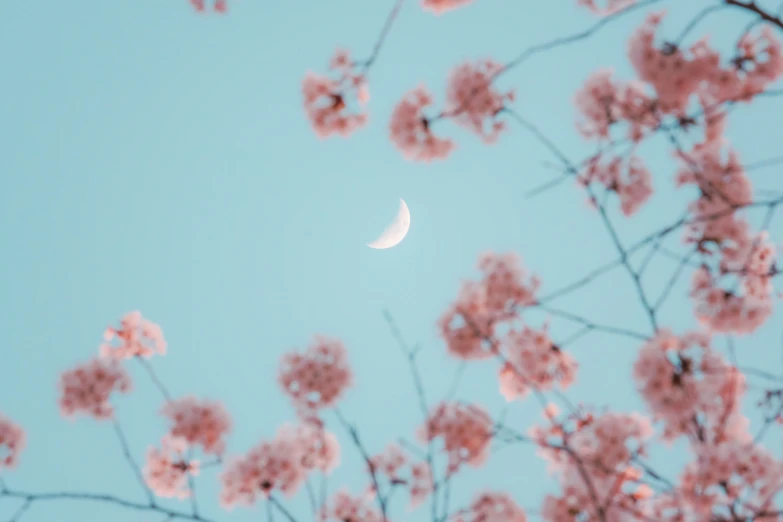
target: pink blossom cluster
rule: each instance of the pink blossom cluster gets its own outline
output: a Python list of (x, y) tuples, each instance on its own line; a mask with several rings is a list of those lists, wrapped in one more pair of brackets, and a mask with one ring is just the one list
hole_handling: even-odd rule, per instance
[(447, 112), (454, 114), (455, 122), (481, 137), (487, 143), (491, 143), (497, 140), (498, 135), (506, 129), (506, 124), (495, 119), (503, 109), (506, 101), (514, 101), (514, 91), (501, 93), (492, 88), (492, 82), (495, 76), (503, 70), (503, 65), (490, 59), (484, 59), (475, 63), (467, 62), (457, 66), (452, 70), (448, 83), (446, 96), (447, 102), (446, 106)]
[(275, 490), (291, 496), (296, 493), (311, 471), (318, 469), (326, 473), (330, 471), (336, 466), (340, 453), (336, 438), (319, 427), (313, 426), (301, 426), (295, 427), (284, 425), (278, 431), (275, 437), (269, 441), (262, 441), (245, 455), (229, 461), (221, 477), (222, 486), (221, 501), (225, 507), (231, 508), (237, 505), (251, 505), (261, 496), (268, 497)]
[(347, 388), (352, 385), (353, 375), (348, 361), (346, 348), (340, 340), (324, 336), (316, 336), (311, 344), (304, 353), (293, 352), (285, 354), (281, 359), (278, 380), (284, 392), (293, 403), (300, 415), (305, 418), (311, 417), (321, 409), (334, 406)]
[(574, 382), (576, 375), (577, 363), (570, 355), (564, 352), (551, 340), (546, 329), (538, 331), (525, 326), (522, 330), (513, 330), (504, 336), (502, 344), (505, 361), (499, 375), (501, 393), (508, 401), (524, 398), (532, 388), (541, 391), (552, 389), (556, 384), (565, 389)]
[(664, 12), (650, 14), (629, 41), (629, 54), (631, 62), (640, 78), (654, 88), (657, 96), (657, 108), (664, 114), (684, 115), (691, 97), (697, 94), (703, 95), (713, 103), (731, 100), (747, 101), (764, 90), (783, 74), (783, 58), (780, 41), (775, 37), (771, 28), (764, 26), (758, 32), (746, 34), (737, 46), (737, 54), (728, 65), (722, 65), (720, 54), (711, 48), (706, 38), (698, 41), (685, 51), (674, 45), (667, 44), (659, 48), (656, 42), (656, 33), (663, 19)]
[(614, 157), (605, 162), (601, 156), (595, 156), (588, 162), (584, 171), (578, 178), (579, 183), (586, 187), (595, 182), (600, 183), (608, 190), (617, 194), (620, 200), (621, 211), (626, 217), (634, 214), (646, 203), (653, 193), (652, 176), (642, 160), (637, 155), (632, 155), (625, 161), (620, 157)]
[(191, 493), (188, 482), (190, 476), (197, 476), (199, 472), (199, 462), (195, 460), (187, 460), (184, 456), (188, 446), (187, 440), (174, 437), (163, 437), (161, 449), (151, 447), (148, 451), (146, 463), (143, 472), (144, 479), (149, 488), (158, 496), (166, 498), (177, 498), (181, 499), (189, 497)]
[(527, 522), (527, 518), (524, 510), (515, 503), (508, 494), (504, 493), (490, 492), (484, 492), (476, 495), (470, 506), (462, 512), (460, 512), (451, 520), (454, 522)]
[[(771, 279), (776, 273), (776, 251), (764, 233), (754, 234), (739, 211), (753, 200), (751, 183), (736, 152), (728, 146), (723, 134), (726, 113), (711, 112), (703, 142), (696, 144), (690, 152), (679, 151), (675, 154), (681, 165), (676, 178), (678, 185), (696, 185), (700, 196), (688, 207), (695, 218), (686, 231), (685, 242), (694, 243), (706, 262), (693, 274), (691, 292), (697, 317), (704, 325), (717, 332), (747, 334), (756, 330), (771, 316), (774, 290)], [(718, 258), (714, 264), (707, 263), (712, 258)]]
[(407, 93), (395, 107), (391, 115), (389, 128), (391, 141), (401, 152), (406, 159), (413, 161), (422, 161), (426, 162), (445, 159), (455, 148), (455, 144), (452, 140), (435, 136), (432, 131), (429, 120), (422, 111), (434, 103), (432, 96), (424, 86), (420, 86)]
[(494, 143), (502, 131), (506, 129), (506, 124), (496, 119), (504, 109), (506, 101), (513, 101), (514, 95), (513, 91), (502, 93), (493, 87), (492, 82), (505, 66), (490, 59), (485, 59), (474, 62), (464, 62), (453, 69), (448, 80), (446, 92), (446, 110), (436, 117), (427, 118), (423, 113), (423, 109), (433, 104), (433, 99), (426, 87), (421, 86), (408, 92), (393, 110), (389, 127), (391, 140), (406, 159), (414, 161), (424, 161), (441, 160), (447, 158), (456, 147), (453, 140), (437, 137), (432, 132), (431, 126), (436, 120), (450, 117), (457, 123), (478, 136), (487, 143)]
[(162, 330), (158, 325), (142, 317), (141, 313), (136, 310), (125, 315), (121, 320), (120, 328), (109, 327), (105, 330), (104, 337), (106, 343), (101, 345), (100, 350), (102, 356), (120, 359), (126, 359), (134, 357), (150, 358), (153, 354), (166, 355), (167, 343), (164, 338)]
[[(227, 4), (227, 0), (215, 0), (212, 4), (212, 8), (215, 12), (222, 13), (226, 13), (228, 8)], [(189, 0), (194, 9), (198, 12), (205, 12), (207, 9), (207, 0)]]
[[(566, 423), (560, 424), (550, 418), (552, 425), (548, 427), (532, 427), (531, 434), (540, 446), (542, 454), (550, 463), (551, 469), (557, 472), (562, 491), (560, 495), (547, 495), (543, 501), (542, 516), (550, 522), (564, 522), (568, 520), (596, 520), (603, 519), (618, 522), (644, 520), (644, 513), (638, 509), (637, 501), (650, 497), (652, 493), (648, 487), (639, 481), (641, 474), (633, 465), (634, 458), (644, 454), (645, 445), (653, 432), (650, 422), (643, 416), (636, 414), (622, 414), (608, 412), (596, 417), (589, 414), (575, 419), (573, 429), (568, 429)], [(596, 517), (596, 498), (605, 499), (604, 517)]]
[(693, 332), (677, 336), (669, 330), (660, 330), (656, 336), (644, 344), (635, 363), (633, 376), (637, 381), (640, 393), (655, 418), (664, 425), (663, 438), (671, 441), (682, 435), (688, 435), (715, 443), (726, 439), (743, 440), (748, 438), (746, 419), (740, 414), (741, 402), (745, 389), (745, 381), (743, 375), (724, 360), (722, 356), (711, 348), (709, 337), (702, 333)]
[(191, 396), (177, 400), (167, 401), (160, 413), (172, 423), (168, 436), (181, 439), (191, 446), (200, 446), (206, 454), (222, 454), (225, 449), (225, 437), (231, 430), (232, 425), (230, 416), (221, 403), (213, 401), (201, 400)]
[(99, 359), (95, 358), (70, 370), (66, 371), (61, 375), (59, 385), (61, 394), (59, 402), (61, 412), (68, 417), (80, 414), (90, 415), (98, 419), (107, 419), (112, 417), (114, 409), (109, 401), (113, 392), (126, 393), (132, 389), (132, 383), (130, 377), (118, 361), (111, 359)]
[(367, 123), (368, 117), (366, 112), (352, 110), (349, 105), (355, 102), (363, 106), (369, 99), (369, 92), (366, 78), (363, 72), (358, 72), (357, 65), (346, 50), (338, 49), (331, 60), (329, 68), (333, 74), (333, 78), (316, 74), (311, 72), (306, 75), (302, 84), (305, 111), (309, 120), (319, 138), (326, 138), (336, 134), (348, 136)]
[(480, 406), (457, 403), (448, 403), (442, 402), (433, 408), (426, 423), (420, 428), (418, 435), (424, 441), (433, 441), (441, 437), (448, 459), (448, 473), (454, 473), (464, 464), (476, 467), (484, 463), (489, 454), (489, 448), (493, 435), (493, 421), (487, 412)]
[(772, 513), (769, 519), (777, 521), (780, 517), (775, 515), (775, 497), (783, 488), (783, 464), (772, 456), (768, 451), (755, 444), (735, 440), (716, 445), (704, 445), (697, 448), (696, 459), (685, 467), (681, 477), (680, 490), (694, 515), (704, 517), (719, 512), (731, 512), (736, 520), (753, 519), (759, 514), (768, 511)]
[(390, 522), (380, 513), (372, 502), (372, 495), (356, 496), (350, 494), (347, 490), (343, 489), (334, 494), (327, 505), (322, 508), (320, 515), (320, 519), (324, 522), (343, 522), (347, 521), (368, 522)]
[(514, 254), (497, 254), (489, 252), (479, 257), (478, 267), (485, 277), (479, 282), (468, 281), (464, 283), (456, 300), (441, 317), (438, 323), (441, 334), (446, 341), (449, 353), (457, 358), (466, 359), (482, 359), (497, 355), (499, 348), (498, 344), (493, 338), (497, 326), (502, 323), (514, 319), (518, 310), (535, 303), (535, 294), (540, 286), (540, 280), (535, 276), (529, 276), (522, 266), (520, 258)]
[(25, 447), (26, 437), (24, 430), (9, 418), (0, 413), (0, 471), (3, 468), (15, 468), (18, 462), (20, 454)]
[(432, 472), (427, 462), (413, 462), (398, 444), (392, 443), (387, 446), (384, 451), (370, 458), (369, 465), (372, 471), (375, 471), (376, 475), (385, 476), (393, 485), (403, 485), (409, 492), (411, 510), (417, 507), (432, 493), (434, 486)]
[(646, 95), (644, 83), (637, 81), (624, 83), (614, 80), (612, 69), (603, 69), (595, 72), (586, 80), (585, 84), (575, 95), (574, 102), (582, 117), (577, 122), (577, 130), (587, 139), (609, 140), (611, 127), (615, 124), (625, 122), (629, 126), (628, 137), (636, 142), (640, 141), (651, 131), (658, 127), (660, 121), (656, 113), (654, 100)]

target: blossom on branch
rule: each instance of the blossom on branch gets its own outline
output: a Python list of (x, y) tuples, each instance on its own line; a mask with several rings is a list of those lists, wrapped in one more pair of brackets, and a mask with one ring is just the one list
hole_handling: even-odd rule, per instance
[(578, 182), (585, 187), (596, 181), (604, 186), (607, 190), (616, 193), (620, 200), (620, 207), (623, 214), (628, 217), (632, 216), (646, 203), (653, 193), (652, 176), (643, 161), (637, 155), (632, 155), (625, 161), (620, 157), (614, 157), (606, 161), (601, 155), (590, 158), (585, 169), (578, 178)]
[(502, 351), (505, 361), (499, 373), (500, 391), (507, 401), (525, 397), (531, 389), (535, 390), (546, 391), (557, 385), (564, 389), (574, 382), (578, 366), (575, 360), (552, 342), (546, 329), (538, 331), (525, 327), (518, 331), (513, 330), (504, 336), (502, 343)]
[(334, 406), (353, 382), (353, 374), (349, 364), (346, 348), (340, 340), (324, 336), (315, 336), (313, 341), (304, 353), (295, 352), (287, 353), (282, 357), (279, 371), (278, 380), (284, 392), (294, 404), (300, 416), (308, 418), (314, 415), (321, 409)]
[(693, 332), (678, 336), (665, 328), (643, 346), (635, 363), (633, 376), (637, 381), (640, 393), (656, 419), (663, 423), (664, 430), (663, 435), (664, 440), (672, 441), (681, 436), (687, 435), (703, 444), (716, 443), (726, 440), (749, 440), (747, 420), (740, 413), (742, 397), (746, 388), (744, 376), (724, 360), (722, 356), (711, 348), (709, 336), (703, 333)]
[(143, 471), (143, 475), (146, 483), (153, 492), (158, 496), (166, 498), (176, 498), (181, 499), (188, 498), (192, 493), (189, 488), (188, 481), (188, 476), (197, 476), (199, 472), (199, 462), (195, 460), (188, 460), (184, 457), (184, 453), (187, 449), (188, 445), (187, 441), (180, 438), (166, 436), (162, 441), (162, 449), (152, 447), (148, 450), (146, 464)]
[(366, 124), (368, 119), (366, 112), (354, 112), (348, 105), (354, 101), (363, 106), (369, 99), (369, 93), (365, 74), (356, 71), (357, 65), (352, 60), (348, 51), (338, 49), (332, 59), (329, 68), (336, 78), (331, 78), (310, 72), (305, 77), (302, 83), (305, 112), (316, 134), (322, 139), (338, 134), (344, 137), (348, 136)]
[(466, 513), (458, 513), (451, 522), (527, 522), (527, 518), (524, 510), (515, 503), (507, 493), (484, 492), (476, 495), (471, 505), (466, 509)]
[(17, 465), (20, 454), (25, 447), (26, 437), (24, 430), (9, 418), (0, 413), (0, 471), (4, 468), (13, 468)]
[(493, 423), (488, 413), (481, 406), (458, 403), (448, 403), (442, 402), (432, 409), (427, 423), (419, 429), (418, 434), (423, 441), (431, 441), (442, 437), (444, 449), (448, 456), (448, 474), (455, 473), (464, 463), (476, 468), (483, 464), (489, 455), (489, 448), (493, 434)]
[(397, 149), (401, 151), (404, 157), (409, 160), (426, 162), (445, 159), (456, 147), (454, 141), (435, 136), (430, 127), (431, 120), (424, 116), (423, 109), (430, 106), (434, 103), (430, 94), (423, 85), (408, 92), (393, 110), (389, 125), (390, 139)]
[(63, 373), (60, 379), (59, 385), (61, 394), (59, 400), (60, 410), (64, 416), (69, 417), (79, 414), (88, 415), (100, 420), (111, 418), (115, 410), (108, 400), (113, 392), (127, 393), (132, 389), (132, 385), (130, 377), (117, 361), (112, 359), (93, 359), (89, 361)]
[(142, 317), (141, 313), (136, 310), (125, 315), (121, 320), (120, 328), (108, 327), (104, 333), (105, 343), (101, 345), (100, 352), (103, 357), (121, 359), (136, 357), (150, 358), (154, 354), (165, 355), (167, 350), (167, 344), (160, 326)]
[(171, 421), (170, 433), (172, 437), (182, 438), (191, 446), (200, 445), (205, 453), (222, 454), (225, 448), (225, 442), (224, 438), (231, 430), (232, 425), (230, 417), (223, 405), (217, 402), (202, 400), (189, 396), (177, 400), (167, 401), (160, 413)]
[(450, 74), (447, 89), (447, 113), (460, 125), (479, 136), (486, 143), (492, 143), (496, 141), (500, 133), (506, 129), (506, 124), (495, 119), (504, 107), (504, 102), (514, 100), (514, 91), (500, 93), (492, 87), (492, 80), (503, 69), (503, 65), (490, 59), (485, 59), (475, 63), (467, 62), (458, 66)]

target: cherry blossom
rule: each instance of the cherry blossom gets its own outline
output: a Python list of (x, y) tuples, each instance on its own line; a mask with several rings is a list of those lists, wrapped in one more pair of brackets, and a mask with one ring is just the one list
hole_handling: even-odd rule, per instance
[(152, 447), (148, 450), (146, 464), (143, 471), (146, 483), (157, 496), (168, 498), (177, 498), (181, 499), (189, 497), (191, 493), (188, 483), (188, 476), (197, 476), (199, 472), (199, 462), (194, 460), (186, 460), (183, 456), (188, 444), (184, 439), (173, 437), (165, 437), (162, 441), (162, 449)]
[(409, 508), (414, 509), (424, 502), (434, 489), (434, 483), (431, 468), (427, 462), (413, 462), (398, 444), (392, 443), (387, 446), (384, 451), (370, 458), (369, 463), (370, 471), (374, 471), (377, 475), (386, 476), (392, 484), (397, 486), (402, 485), (408, 490), (410, 498)]
[(535, 295), (541, 283), (537, 276), (528, 274), (522, 265), (520, 257), (512, 253), (502, 254), (488, 252), (479, 256), (478, 267), (484, 277), (480, 282), (468, 281), (463, 284), (456, 300), (439, 319), (438, 326), (442, 336), (446, 341), (449, 354), (462, 359), (484, 359), (497, 355), (499, 347), (493, 338), (497, 324), (513, 318), (516, 309), (535, 304)]
[(60, 379), (60, 389), (61, 395), (59, 400), (60, 410), (64, 416), (69, 417), (79, 414), (89, 415), (97, 419), (107, 419), (112, 417), (114, 409), (109, 400), (113, 392), (128, 393), (132, 387), (130, 376), (115, 360), (93, 359), (89, 361), (63, 373)]
[(150, 358), (153, 354), (166, 355), (167, 343), (164, 338), (162, 330), (158, 325), (142, 317), (141, 313), (136, 310), (125, 315), (121, 320), (120, 328), (108, 327), (104, 334), (105, 343), (101, 345), (100, 352), (103, 357), (111, 357), (119, 359), (126, 359), (134, 357)]
[(460, 513), (453, 518), (453, 522), (527, 522), (527, 518), (524, 511), (505, 493), (485, 492), (477, 495), (465, 514)]
[(270, 441), (262, 441), (243, 456), (229, 460), (221, 477), (222, 486), (221, 502), (225, 508), (230, 509), (237, 505), (253, 505), (260, 496), (268, 497), (275, 489), (289, 496), (294, 496), (307, 476), (307, 469), (302, 465), (304, 454), (300, 439), (292, 436), (284, 430)]
[(190, 445), (200, 445), (205, 453), (222, 454), (225, 448), (225, 442), (224, 437), (230, 432), (232, 424), (228, 413), (220, 403), (203, 400), (190, 396), (181, 399), (167, 402), (161, 411), (162, 415), (168, 418), (172, 425), (170, 432), (171, 436), (182, 438)]
[(302, 84), (305, 111), (316, 134), (321, 138), (326, 138), (336, 134), (347, 136), (366, 124), (368, 120), (366, 112), (352, 112), (348, 105), (354, 101), (361, 105), (366, 104), (369, 99), (367, 81), (363, 73), (358, 71), (347, 50), (338, 49), (331, 60), (329, 68), (335, 78), (319, 75), (311, 72), (306, 75)]
[(601, 156), (594, 157), (588, 162), (585, 171), (579, 176), (579, 183), (588, 187), (593, 181), (601, 184), (608, 190), (616, 193), (620, 200), (621, 211), (626, 217), (634, 214), (646, 203), (653, 193), (652, 176), (642, 161), (638, 156), (632, 155), (625, 161), (619, 157), (611, 158), (605, 162)]
[(503, 110), (505, 101), (514, 101), (514, 95), (513, 91), (502, 93), (492, 88), (492, 80), (503, 69), (503, 65), (487, 58), (473, 63), (467, 62), (458, 66), (451, 72), (447, 89), (447, 111), (455, 120), (459, 124), (478, 135), (487, 143), (493, 143), (502, 131), (506, 130), (506, 123), (496, 120), (497, 115)]
[(488, 456), (489, 445), (491, 441), (493, 424), (489, 415), (481, 406), (456, 403), (440, 403), (431, 411), (428, 422), (419, 430), (419, 436), (427, 442), (442, 437), (444, 448), (448, 456), (448, 473), (456, 472), (463, 463), (475, 467), (482, 465)]
[(509, 401), (526, 396), (530, 389), (545, 390), (551, 389), (556, 383), (564, 389), (574, 382), (577, 366), (576, 361), (552, 342), (545, 328), (539, 332), (525, 326), (522, 330), (509, 332), (504, 338), (502, 346), (505, 362), (500, 371), (499, 377), (501, 394)]
[(301, 415), (307, 416), (318, 410), (335, 405), (353, 381), (353, 375), (348, 361), (346, 348), (340, 340), (324, 336), (316, 336), (305, 353), (292, 352), (285, 354), (281, 360), (278, 380), (285, 394), (290, 398)]
[(672, 440), (681, 435), (692, 436), (703, 442), (719, 442), (727, 439), (744, 440), (748, 438), (747, 421), (739, 411), (745, 386), (744, 377), (711, 348), (709, 336), (703, 333), (693, 332), (676, 337), (670, 330), (663, 330), (642, 347), (634, 367), (634, 376), (639, 384), (639, 391), (653, 414), (664, 426), (663, 439)]
[(26, 435), (23, 429), (9, 418), (0, 413), (0, 471), (3, 468), (14, 468), (18, 463), (20, 454), (25, 447), (26, 441)]
[(429, 162), (435, 160), (442, 160), (449, 156), (456, 146), (452, 140), (435, 136), (432, 132), (431, 125), (431, 120), (424, 116), (423, 109), (432, 105), (435, 101), (423, 85), (408, 92), (393, 110), (389, 125), (391, 141), (407, 160)]
[(384, 522), (384, 518), (373, 505), (369, 496), (353, 496), (346, 490), (341, 490), (334, 494), (327, 505), (323, 509), (321, 514), (323, 522), (343, 522), (347, 520), (354, 520), (362, 522)]

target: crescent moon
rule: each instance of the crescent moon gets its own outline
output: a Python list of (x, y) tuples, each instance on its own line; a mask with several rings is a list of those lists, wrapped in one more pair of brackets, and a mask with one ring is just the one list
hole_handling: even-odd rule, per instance
[(389, 224), (380, 236), (373, 241), (367, 244), (368, 247), (375, 249), (387, 249), (395, 246), (403, 240), (408, 232), (410, 227), (410, 212), (404, 200), (400, 197), (400, 204), (398, 212), (391, 224)]

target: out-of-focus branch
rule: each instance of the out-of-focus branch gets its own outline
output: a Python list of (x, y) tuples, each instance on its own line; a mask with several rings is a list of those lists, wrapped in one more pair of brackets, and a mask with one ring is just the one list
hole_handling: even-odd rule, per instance
[(200, 522), (212, 522), (211, 520), (198, 515), (167, 509), (154, 504), (147, 504), (131, 501), (111, 495), (75, 492), (58, 492), (36, 493), (26, 492), (3, 487), (0, 491), (0, 498), (4, 497), (22, 499), (27, 503), (59, 501), (88, 501), (110, 504), (125, 508), (156, 513), (170, 517), (171, 519), (192, 520)]
[(347, 432), (367, 465), (375, 492), (375, 496), (380, 507), (383, 522), (388, 522), (386, 499), (381, 491), (376, 471), (369, 454), (363, 445), (359, 436), (357, 429), (347, 421), (338, 408), (335, 408), (334, 411), (340, 423)]
[(744, 1), (738, 0), (724, 0), (725, 5), (735, 7), (749, 12), (755, 14), (758, 18), (774, 25), (783, 30), (783, 19), (781, 19), (779, 15), (775, 15), (764, 10), (753, 0)]
[(112, 422), (113, 426), (121, 445), (123, 454), (125, 458), (135, 475), (146, 495), (151, 505), (155, 505), (155, 499), (151, 491), (145, 481), (140, 468), (131, 454), (127, 439), (117, 419), (113, 417)]

